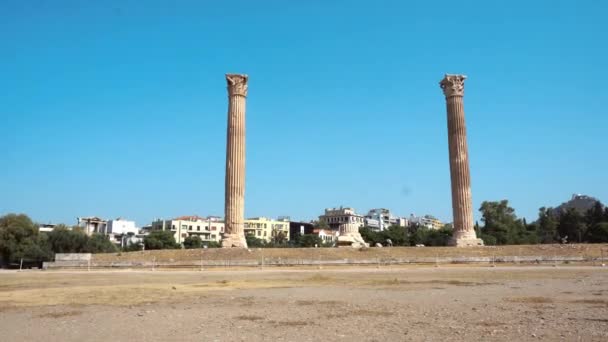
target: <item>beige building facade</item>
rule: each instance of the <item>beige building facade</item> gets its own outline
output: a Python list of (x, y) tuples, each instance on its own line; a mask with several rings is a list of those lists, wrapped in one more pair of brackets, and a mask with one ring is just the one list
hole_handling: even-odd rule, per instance
[(221, 221), (219, 217), (209, 216), (210, 217), (188, 216), (183, 216), (169, 220), (157, 220), (152, 222), (152, 230), (167, 230), (172, 231), (176, 242), (182, 244), (186, 237), (196, 235), (200, 237), (203, 242), (220, 242), (225, 229), (225, 224)]
[(289, 220), (275, 220), (264, 217), (248, 218), (244, 222), (244, 229), (245, 235), (250, 235), (268, 242), (274, 241), (276, 239), (281, 235), (283, 236), (285, 241), (289, 240)]

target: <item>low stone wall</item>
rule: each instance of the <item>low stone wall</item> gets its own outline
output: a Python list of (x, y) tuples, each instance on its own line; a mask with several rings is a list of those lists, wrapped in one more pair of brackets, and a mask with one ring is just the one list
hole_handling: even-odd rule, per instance
[(245, 259), (212, 260), (168, 261), (157, 262), (156, 260), (143, 261), (101, 262), (64, 261), (45, 263), (45, 268), (74, 268), (78, 269), (89, 268), (118, 268), (129, 269), (182, 268), (186, 269), (243, 267), (286, 267), (309, 266), (358, 266), (419, 265), (474, 264), (549, 264), (587, 262), (601, 264), (606, 261), (599, 258), (593, 258), (578, 256), (501, 256), (499, 257), (427, 257), (405, 258), (384, 258), (324, 260), (320, 258), (314, 259), (261, 258), (257, 260)]
[(55, 256), (55, 261), (66, 261), (73, 262), (71, 261), (78, 262), (82, 261), (86, 262), (90, 261), (92, 258), (92, 254), (90, 253), (56, 253)]

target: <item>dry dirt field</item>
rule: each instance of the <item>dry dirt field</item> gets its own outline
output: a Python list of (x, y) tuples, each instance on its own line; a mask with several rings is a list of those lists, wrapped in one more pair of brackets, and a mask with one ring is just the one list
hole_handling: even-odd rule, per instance
[(538, 341), (608, 341), (608, 267), (564, 266), (533, 266), (471, 267), (467, 266), (433, 267), (389, 267), (303, 269), (276, 269), (189, 271), (107, 271), (78, 272), (58, 271), (0, 272), (0, 341), (343, 341)]

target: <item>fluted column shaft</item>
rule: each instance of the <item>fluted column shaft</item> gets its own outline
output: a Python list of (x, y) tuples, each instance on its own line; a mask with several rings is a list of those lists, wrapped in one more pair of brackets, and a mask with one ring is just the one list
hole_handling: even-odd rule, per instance
[(223, 247), (247, 247), (244, 235), (244, 206), (245, 184), (245, 139), (246, 135), (245, 120), (246, 101), (247, 91), (247, 75), (240, 75), (228, 74), (226, 77), (228, 85), (229, 104), (228, 109), (227, 139), (226, 160), (225, 195), (225, 234), (222, 243)]
[(469, 163), (463, 99), (464, 93), (464, 80), (466, 77), (462, 75), (447, 75), (440, 83), (446, 97), (449, 153), (452, 197), (453, 219), (454, 231), (451, 245), (477, 245), (482, 244), (481, 240), (477, 239), (474, 227)]

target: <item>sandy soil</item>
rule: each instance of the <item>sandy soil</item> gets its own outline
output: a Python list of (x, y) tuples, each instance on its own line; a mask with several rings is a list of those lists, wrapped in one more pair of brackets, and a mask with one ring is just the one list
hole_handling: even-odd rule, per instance
[(0, 341), (320, 341), (466, 341), (485, 340), (508, 341), (554, 340), (575, 341), (608, 341), (608, 268), (575, 266), (481, 267), (456, 266), (439, 268), (427, 267), (298, 269), (276, 269), (233, 271), (159, 271), (69, 272), (65, 271), (29, 272), (0, 271)]

